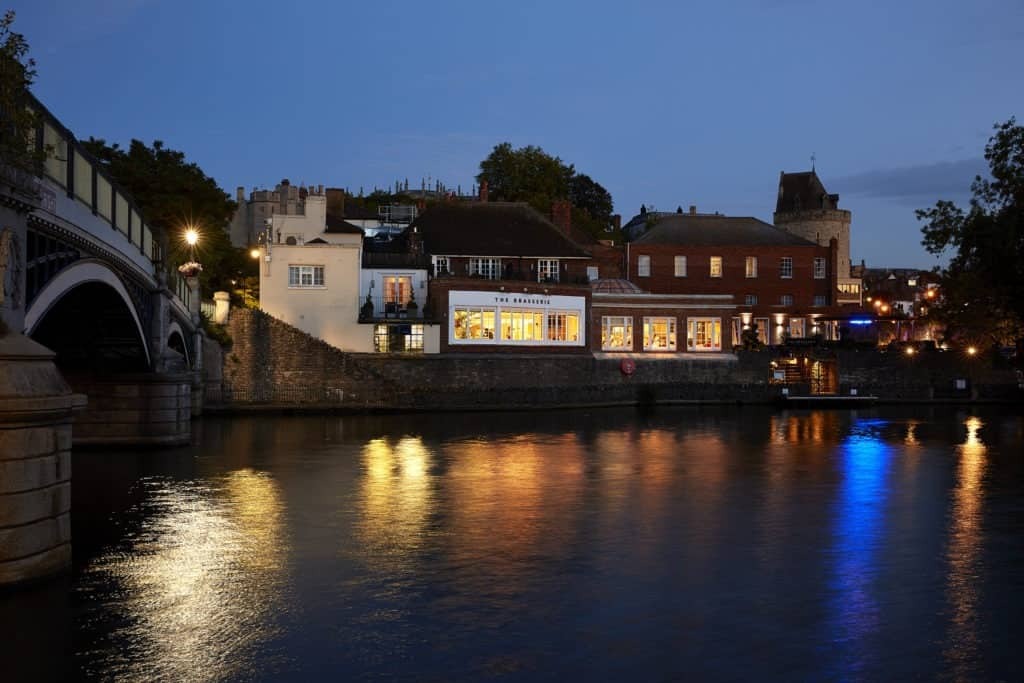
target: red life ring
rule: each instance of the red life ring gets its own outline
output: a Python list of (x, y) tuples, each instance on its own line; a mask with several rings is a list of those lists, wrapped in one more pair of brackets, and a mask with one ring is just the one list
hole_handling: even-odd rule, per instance
[(631, 376), (635, 372), (636, 366), (634, 361), (630, 358), (623, 358), (620, 363), (620, 369), (622, 373), (627, 376)]

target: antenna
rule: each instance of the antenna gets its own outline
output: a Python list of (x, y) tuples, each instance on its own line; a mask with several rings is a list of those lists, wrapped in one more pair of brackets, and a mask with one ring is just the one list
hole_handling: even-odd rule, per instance
[(812, 152), (810, 159), (812, 163), (812, 172), (816, 171), (815, 167), (816, 157), (814, 152)]

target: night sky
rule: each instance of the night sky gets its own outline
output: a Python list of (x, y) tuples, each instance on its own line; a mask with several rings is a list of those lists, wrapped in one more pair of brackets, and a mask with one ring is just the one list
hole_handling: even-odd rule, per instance
[(36, 95), (78, 136), (120, 141), (161, 139), (196, 162), (234, 196), (234, 187), (271, 187), (281, 179), (370, 191), (407, 178), (413, 187), (426, 177), (468, 190), (481, 160), (501, 141), (539, 145), (606, 186), (625, 222), (643, 203), (663, 211), (681, 206), (772, 220), (779, 172), (808, 170), (812, 153), (823, 182), (853, 214), (852, 258), (872, 266), (932, 266), (937, 261), (920, 247), (920, 226), (912, 213), (942, 197), (966, 204), (972, 178), (987, 168), (981, 154), (994, 124), (1024, 113), (1024, 4), (1018, 0), (843, 2), (788, 0), (700, 2), (363, 2), (218, 2), (211, 0), (18, 0), (15, 30), (26, 35), (37, 63)]

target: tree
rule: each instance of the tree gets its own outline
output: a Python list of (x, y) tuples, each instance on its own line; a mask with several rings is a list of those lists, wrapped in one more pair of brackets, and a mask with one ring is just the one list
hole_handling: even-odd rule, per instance
[(573, 206), (572, 219), (575, 226), (597, 237), (604, 236), (611, 221), (612, 199), (606, 189), (586, 175), (576, 173), (574, 166), (546, 153), (540, 147), (530, 146), (514, 149), (510, 143), (505, 142), (495, 146), (489, 155), (480, 164), (480, 173), (475, 177), (478, 183), (487, 183), (489, 197), (494, 200), (526, 202), (541, 213), (549, 216), (554, 200), (568, 199)]
[(167, 265), (169, 269), (191, 259), (193, 255), (183, 240), (183, 233), (187, 225), (197, 226), (201, 236), (194, 255), (202, 264), (201, 284), (205, 290), (229, 290), (232, 279), (252, 268), (244, 249), (233, 248), (226, 228), (234, 213), (237, 204), (222, 189), (193, 162), (187, 161), (183, 152), (167, 148), (159, 139), (150, 146), (133, 138), (127, 152), (116, 143), (108, 145), (105, 140), (90, 138), (82, 144), (137, 202), (148, 224), (167, 246)]
[(922, 228), (923, 244), (928, 252), (937, 255), (952, 252), (948, 267), (940, 270), (943, 301), (933, 309), (933, 317), (947, 326), (947, 337), (975, 343), (1005, 344), (1024, 337), (1024, 179), (1024, 128), (1011, 119), (994, 127), (995, 131), (985, 148), (985, 158), (989, 163), (991, 179), (976, 177), (971, 187), (973, 195), (967, 212), (948, 201), (939, 201), (933, 208), (916, 211), (917, 219), (927, 222)]
[(28, 58), (29, 46), (24, 36), (12, 30), (16, 13), (8, 9), (0, 20), (0, 169), (4, 178), (14, 189), (31, 195), (36, 192), (33, 178), (40, 175), (46, 152), (37, 150), (35, 137), (39, 124), (39, 117), (32, 105), (29, 89), (36, 75), (34, 59)]

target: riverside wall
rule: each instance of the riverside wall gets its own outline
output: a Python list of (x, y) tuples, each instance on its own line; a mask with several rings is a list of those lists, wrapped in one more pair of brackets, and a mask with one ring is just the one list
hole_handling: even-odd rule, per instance
[[(660, 357), (633, 354), (637, 367), (632, 375), (622, 374), (619, 358), (532, 354), (489, 354), (387, 355), (346, 353), (259, 311), (233, 309), (228, 329), (234, 345), (225, 352), (220, 380), (207, 378), (207, 406), (213, 410), (271, 407), (304, 409), (369, 410), (442, 410), (509, 409), (589, 405), (689, 402), (770, 402), (780, 394), (780, 387), (769, 383), (772, 351)], [(981, 358), (963, 359), (954, 354), (908, 357), (871, 351), (834, 351), (839, 368), (840, 393), (877, 396), (892, 401), (1020, 400), (1017, 375), (1012, 367)]]

